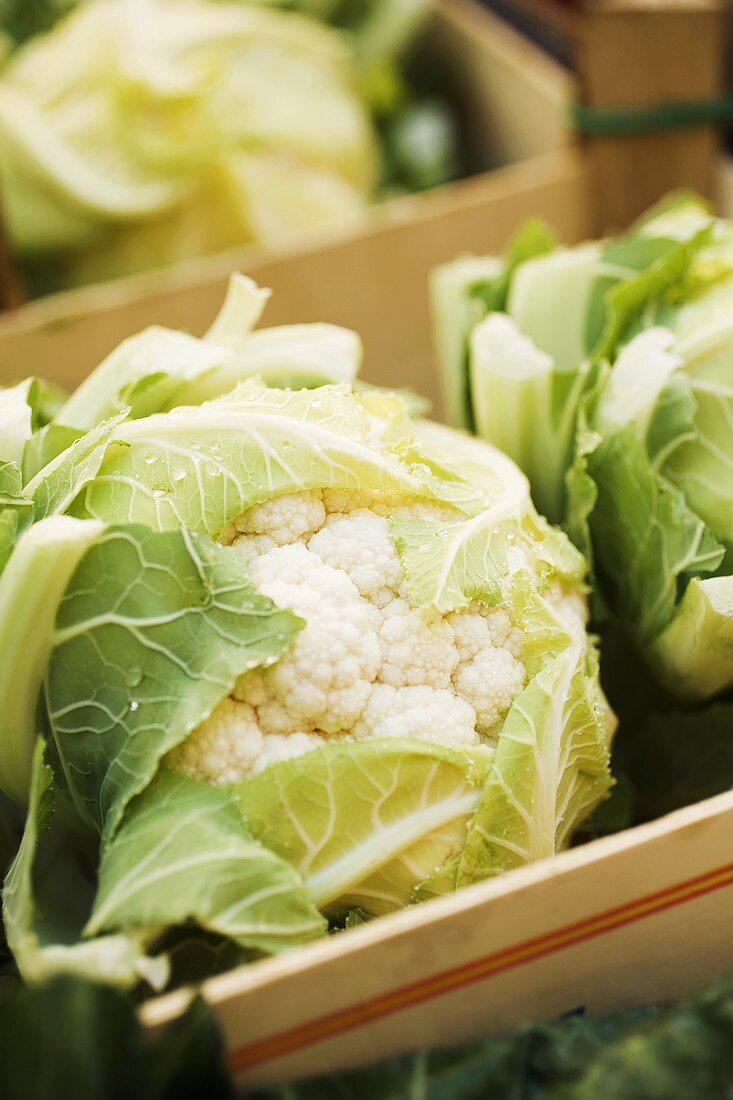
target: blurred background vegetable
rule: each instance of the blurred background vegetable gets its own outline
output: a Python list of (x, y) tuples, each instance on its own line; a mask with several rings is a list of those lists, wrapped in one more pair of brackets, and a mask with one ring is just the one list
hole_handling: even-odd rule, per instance
[(358, 215), (371, 202), (390, 194), (436, 186), (460, 173), (456, 119), (432, 67), (413, 63), (412, 54), (430, 8), (426, 0), (378, 0), (374, 3), (277, 3), (272, 0), (36, 0), (0, 0), (0, 21), (7, 59), (0, 69), (0, 194), (12, 246), (27, 268), (35, 292), (136, 272), (246, 243), (264, 241)]

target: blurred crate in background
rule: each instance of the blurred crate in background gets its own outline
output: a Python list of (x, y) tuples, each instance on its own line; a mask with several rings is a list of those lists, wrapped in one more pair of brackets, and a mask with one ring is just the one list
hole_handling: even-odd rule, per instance
[(728, 217), (733, 217), (733, 4), (730, 0), (726, 0), (725, 6), (726, 16), (725, 41), (726, 48), (725, 57), (725, 72), (726, 98), (725, 127), (723, 133), (723, 149), (720, 188), (720, 202), (721, 212)]
[(604, 230), (617, 231), (666, 192), (681, 187), (693, 189), (713, 200), (719, 200), (720, 111), (725, 89), (724, 3), (712, 0), (482, 0), (486, 8), (500, 14), (577, 77), (576, 129), (599, 169), (599, 200)]

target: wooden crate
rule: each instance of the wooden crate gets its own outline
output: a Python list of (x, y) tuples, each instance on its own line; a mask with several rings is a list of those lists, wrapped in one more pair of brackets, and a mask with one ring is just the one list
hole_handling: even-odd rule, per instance
[[(583, 1008), (599, 1013), (683, 996), (733, 967), (733, 791), (615, 837), (607, 838), (414, 909), (404, 911), (279, 957), (251, 964), (209, 981), (202, 987), (221, 1024), (233, 1075), (246, 1084), (279, 1082), (365, 1064), (430, 1045), (458, 1043), (504, 1031), (529, 1020), (546, 1018)], [(186, 1004), (190, 995), (183, 990), (147, 1003), (141, 1014), (153, 1029), (171, 1020)]]
[[(583, 109), (575, 117), (577, 127), (587, 127), (585, 142), (599, 172), (599, 201), (604, 228), (616, 232), (668, 190), (689, 187), (714, 200), (719, 194), (720, 100), (726, 90), (726, 4), (715, 0), (482, 0), (487, 8), (498, 12), (577, 76), (577, 97)], [(691, 105), (697, 109), (696, 118), (683, 110)]]
[[(232, 1070), (244, 1082), (266, 1082), (333, 1070), (430, 1044), (461, 1040), (584, 1006), (597, 1011), (681, 995), (733, 966), (733, 792), (630, 831), (340, 935), (230, 972), (203, 987), (222, 1025)], [(497, 250), (522, 219), (539, 214), (550, 220), (569, 243), (598, 232), (596, 171), (588, 157), (570, 150), (495, 172), (488, 181), (470, 180), (448, 193), (397, 205), (349, 238), (252, 260), (246, 270), (276, 291), (266, 322), (329, 320), (357, 327), (365, 340), (367, 380), (413, 387), (437, 396), (427, 314), (427, 269), (464, 251)], [(0, 335), (0, 381), (34, 371), (72, 387), (118, 341), (151, 321), (204, 331), (220, 304), (229, 264), (209, 260), (161, 284), (148, 276), (145, 294), (96, 290), (94, 300), (70, 296), (65, 303), (42, 303), (6, 322)], [(141, 1014), (149, 1027), (159, 1026), (180, 1010), (188, 994), (177, 993), (150, 1001)]]

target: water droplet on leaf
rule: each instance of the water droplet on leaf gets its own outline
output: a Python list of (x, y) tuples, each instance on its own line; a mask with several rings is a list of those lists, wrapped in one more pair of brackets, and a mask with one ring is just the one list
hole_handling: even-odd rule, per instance
[(143, 678), (142, 668), (137, 667), (130, 667), (125, 674), (125, 682), (127, 686), (133, 688), (139, 686)]

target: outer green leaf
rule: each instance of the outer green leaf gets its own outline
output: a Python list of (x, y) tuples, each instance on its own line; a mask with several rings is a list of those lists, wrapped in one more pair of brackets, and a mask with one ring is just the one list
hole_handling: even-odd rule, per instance
[[(25, 829), (18, 853), (6, 876), (3, 892), (3, 911), (7, 940), (22, 975), (27, 982), (43, 981), (56, 974), (67, 973), (129, 987), (143, 978), (159, 989), (166, 983), (168, 970), (166, 960), (147, 958), (146, 947), (155, 936), (155, 929), (138, 929), (132, 936), (124, 933), (78, 943), (73, 933), (69, 942), (55, 942), (49, 935), (49, 927), (58, 918), (53, 908), (40, 906), (34, 884), (34, 869), (43, 835), (51, 826), (54, 810), (54, 800), (51, 769), (43, 762), (44, 744), (39, 740), (34, 751), (29, 803)], [(53, 861), (45, 870), (57, 875), (62, 862), (66, 872), (63, 889), (66, 893), (65, 904), (76, 901), (73, 895), (80, 890), (72, 875), (72, 867), (68, 862), (70, 847), (67, 837), (65, 845), (56, 847)], [(40, 879), (40, 886), (48, 891), (45, 874)]]
[(714, 572), (722, 562), (724, 552), (700, 518), (689, 509), (681, 492), (653, 470), (644, 444), (638, 437), (632, 425), (605, 438), (587, 458), (587, 470), (595, 483), (598, 499), (589, 521), (594, 545), (597, 571), (615, 613), (626, 622), (642, 643), (651, 639), (669, 623), (678, 599), (680, 580), (685, 577)]
[(566, 474), (567, 506), (564, 526), (575, 545), (585, 557), (592, 576), (594, 561), (593, 547), (590, 531), (590, 517), (595, 507), (598, 495), (597, 488), (588, 468), (588, 460), (600, 444), (602, 435), (592, 427), (595, 417), (595, 409), (607, 368), (597, 364), (592, 368), (594, 377), (579, 405), (576, 429), (575, 452), (573, 461)]
[(393, 739), (328, 746), (271, 766), (238, 788), (239, 803), (248, 825), (263, 844), (293, 864), (318, 908), (335, 911), (357, 908), (378, 915), (405, 906), (410, 900), (415, 886), (460, 850), (466, 837), (467, 824), (478, 802), (487, 759), (487, 749), (461, 754), (425, 742)]
[(691, 580), (668, 625), (653, 641), (649, 648), (649, 658), (663, 685), (673, 694), (687, 699), (704, 701), (733, 686), (733, 576), (724, 576), (702, 580), (696, 577)]
[(520, 497), (490, 507), (473, 518), (450, 523), (427, 520), (393, 520), (391, 526), (412, 600), (419, 606), (432, 606), (444, 613), (463, 609), (473, 601), (494, 606), (506, 598), (506, 583), (511, 571), (512, 554), (523, 551), (536, 570), (541, 585), (559, 576), (578, 583), (583, 580), (585, 563), (562, 533), (550, 527), (535, 515), (528, 499)]
[[(690, 381), (690, 388), (696, 407), (694, 422), (694, 434), (679, 442), (664, 467), (665, 475), (681, 489), (689, 505), (708, 525), (720, 539), (733, 547), (733, 361), (727, 383), (695, 378)], [(733, 340), (729, 350), (733, 356)]]
[(558, 245), (558, 240), (553, 230), (545, 223), (538, 219), (530, 219), (522, 225), (511, 239), (504, 255), (499, 274), (494, 278), (478, 279), (470, 288), (471, 297), (480, 300), (485, 307), (486, 313), (505, 310), (512, 277), (519, 267), (528, 260), (555, 252)]
[(468, 345), (470, 334), (476, 324), (485, 316), (486, 306), (479, 295), (471, 295), (472, 287), (501, 278), (502, 264), (500, 259), (493, 257), (467, 257), (437, 268), (430, 275), (431, 315), (443, 396), (448, 422), (466, 429), (473, 429), (473, 401), (468, 370)]
[(183, 333), (156, 327), (152, 327), (123, 342), (89, 375), (69, 398), (58, 413), (58, 423), (72, 428), (89, 431), (101, 421), (113, 417), (126, 408), (134, 419), (165, 409), (181, 385), (190, 379), (211, 371), (232, 353)]
[[(19, 540), (0, 579), (0, 637), (2, 641), (3, 660), (0, 664), (0, 706), (3, 716), (3, 735), (0, 747), (0, 788), (21, 804), (27, 800), (31, 776), (31, 764), (38, 728), (37, 714), (44, 675), (51, 650), (54, 621), (59, 603), (70, 579), (80, 560), (101, 533), (102, 525), (93, 521), (81, 521), (66, 517), (53, 517), (31, 526)], [(13, 514), (5, 510), (0, 520)]]
[(251, 278), (235, 272), (230, 277), (224, 302), (217, 316), (205, 336), (206, 340), (232, 351), (237, 352), (246, 346), (250, 333), (260, 319), (271, 294), (270, 290), (258, 286)]
[(126, 408), (131, 418), (142, 418), (176, 406), (199, 404), (229, 391), (244, 379), (258, 375), (272, 385), (296, 388), (356, 379), (361, 358), (361, 343), (355, 333), (332, 325), (296, 325), (251, 333), (270, 294), (242, 275), (233, 274), (221, 313), (203, 339), (154, 326), (121, 343), (67, 400), (57, 414), (59, 423), (87, 431)]
[(47, 696), (52, 728), (70, 789), (79, 807), (108, 839), (114, 834), (128, 801), (150, 782), (163, 755), (187, 736), (230, 691), (237, 677), (251, 668), (272, 663), (294, 638), (302, 623), (288, 611), (280, 611), (255, 591), (244, 574), (239, 554), (182, 530), (163, 534), (137, 527), (110, 529), (100, 535), (76, 571), (58, 608), (47, 675)]
[(651, 237), (650, 227), (638, 238), (631, 237), (615, 242), (606, 249), (603, 258), (604, 265), (626, 267), (632, 272), (609, 287), (604, 296), (604, 320), (603, 329), (596, 343), (588, 348), (591, 354), (596, 359), (612, 359), (622, 337), (651, 305), (657, 303), (673, 289), (678, 297), (680, 286), (689, 275), (691, 267), (703, 249), (711, 243), (713, 224), (712, 217), (706, 225), (680, 240)]
[(503, 314), (493, 313), (472, 330), (469, 348), (469, 366), (476, 430), (481, 437), (498, 447), (522, 467), (533, 483), (535, 495), (542, 505), (543, 496), (549, 494), (565, 456), (563, 446), (554, 446), (553, 462), (549, 462), (548, 440), (556, 444), (553, 420), (554, 363), (550, 356), (536, 348), (530, 339), (522, 334), (512, 320)]
[(498, 509), (481, 514), (473, 520), (444, 523), (428, 520), (394, 520), (391, 525), (394, 538), (405, 573), (411, 600), (419, 606), (431, 606), (444, 613), (464, 609), (473, 600), (493, 607), (502, 601), (503, 595), (503, 582), (508, 574), (507, 551), (514, 536), (515, 523), (502, 523), (505, 514)]
[(698, 406), (688, 378), (683, 373), (677, 373), (671, 379), (659, 396), (646, 432), (646, 446), (654, 469), (664, 471), (668, 460), (682, 443), (695, 438), (695, 428), (694, 421)]
[(14, 462), (0, 462), (0, 508), (13, 507), (28, 508), (32, 506), (31, 501), (23, 494), (23, 485), (21, 469)]
[(143, 523), (158, 530), (183, 527), (217, 536), (228, 522), (256, 503), (286, 492), (325, 487), (392, 490), (428, 497), (465, 488), (457, 478), (453, 483), (434, 475), (416, 458), (411, 462), (376, 449), (373, 440), (384, 428), (346, 386), (323, 386), (315, 401), (309, 392), (279, 391), (254, 383), (245, 384), (229, 397), (195, 409), (180, 410), (117, 427), (98, 474), (73, 512), (117, 522)]
[(650, 328), (637, 335), (619, 354), (600, 394), (595, 415), (595, 424), (600, 431), (610, 433), (632, 423), (638, 435), (643, 438), (655, 413), (661, 395), (673, 376), (682, 367), (682, 361), (671, 352), (674, 342), (674, 334), (663, 328)]
[(0, 388), (0, 461), (13, 463), (20, 466), (22, 462), (24, 448), (31, 437), (33, 429), (30, 396), (34, 383), (33, 379), (27, 379), (12, 387)]
[(551, 251), (557, 242), (551, 230), (540, 221), (531, 220), (521, 227), (509, 244), (504, 259), (467, 257), (435, 269), (431, 276), (430, 286), (435, 337), (444, 398), (450, 423), (467, 428), (474, 428), (474, 402), (476, 394), (472, 387), (468, 369), (468, 348), (471, 331), (489, 312), (504, 310), (513, 275), (526, 260)]
[(480, 492), (484, 507), (512, 497), (523, 499), (529, 496), (529, 484), (526, 477), (516, 464), (496, 447), (485, 441), (429, 420), (419, 420), (412, 425), (412, 429), (425, 450), (435, 458), (441, 458), (446, 465), (451, 465), (455, 476), (459, 474), (464, 481)]
[(120, 929), (181, 925), (190, 920), (245, 947), (274, 952), (325, 933), (325, 922), (311, 904), (300, 880), (288, 863), (250, 838), (235, 800), (228, 792), (170, 773), (164, 767), (146, 790), (132, 803), (114, 839), (102, 853), (97, 897), (86, 930), (87, 936)]
[(114, 429), (124, 420), (128, 412), (124, 410), (111, 419), (98, 425), (64, 449), (38, 472), (34, 478), (25, 486), (24, 494), (32, 499), (34, 507), (34, 519), (39, 520), (51, 515), (66, 511), (85, 486), (93, 480), (99, 470)]
[(300, 324), (260, 330), (251, 334), (239, 353), (231, 356), (209, 374), (203, 374), (183, 384), (175, 395), (172, 405), (191, 405), (215, 398), (230, 391), (244, 379), (257, 376), (270, 386), (293, 389), (314, 388), (325, 384), (356, 381), (362, 356), (361, 341), (356, 334), (344, 328), (326, 324)]
[(84, 434), (75, 429), (69, 428), (54, 423), (50, 423), (35, 432), (27, 444), (23, 456), (23, 481), (28, 482), (35, 478), (45, 466), (78, 440)]
[(29, 402), (32, 412), (32, 424), (34, 433), (50, 424), (65, 401), (67, 395), (61, 387), (45, 379), (39, 378), (34, 378), (29, 393)]
[(13, 551), (19, 534), (20, 522), (20, 513), (15, 509), (6, 507), (0, 513), (0, 574), (5, 567)]
[(529, 260), (518, 269), (512, 282), (506, 309), (521, 331), (540, 349), (552, 357), (556, 372), (574, 374), (590, 350), (586, 330), (595, 283), (598, 279), (602, 250), (599, 244), (594, 243), (571, 249), (559, 249), (552, 253)]
[[(530, 681), (511, 707), (499, 736), (485, 788), (463, 850), (454, 865), (454, 885), (464, 885), (554, 854), (566, 845), (576, 825), (606, 795), (612, 782), (609, 769), (609, 742), (615, 724), (597, 683), (597, 660), (592, 650), (584, 654), (583, 640), (522, 581), (515, 590), (515, 611), (528, 639), (525, 655)], [(446, 888), (439, 878), (438, 889)]]

